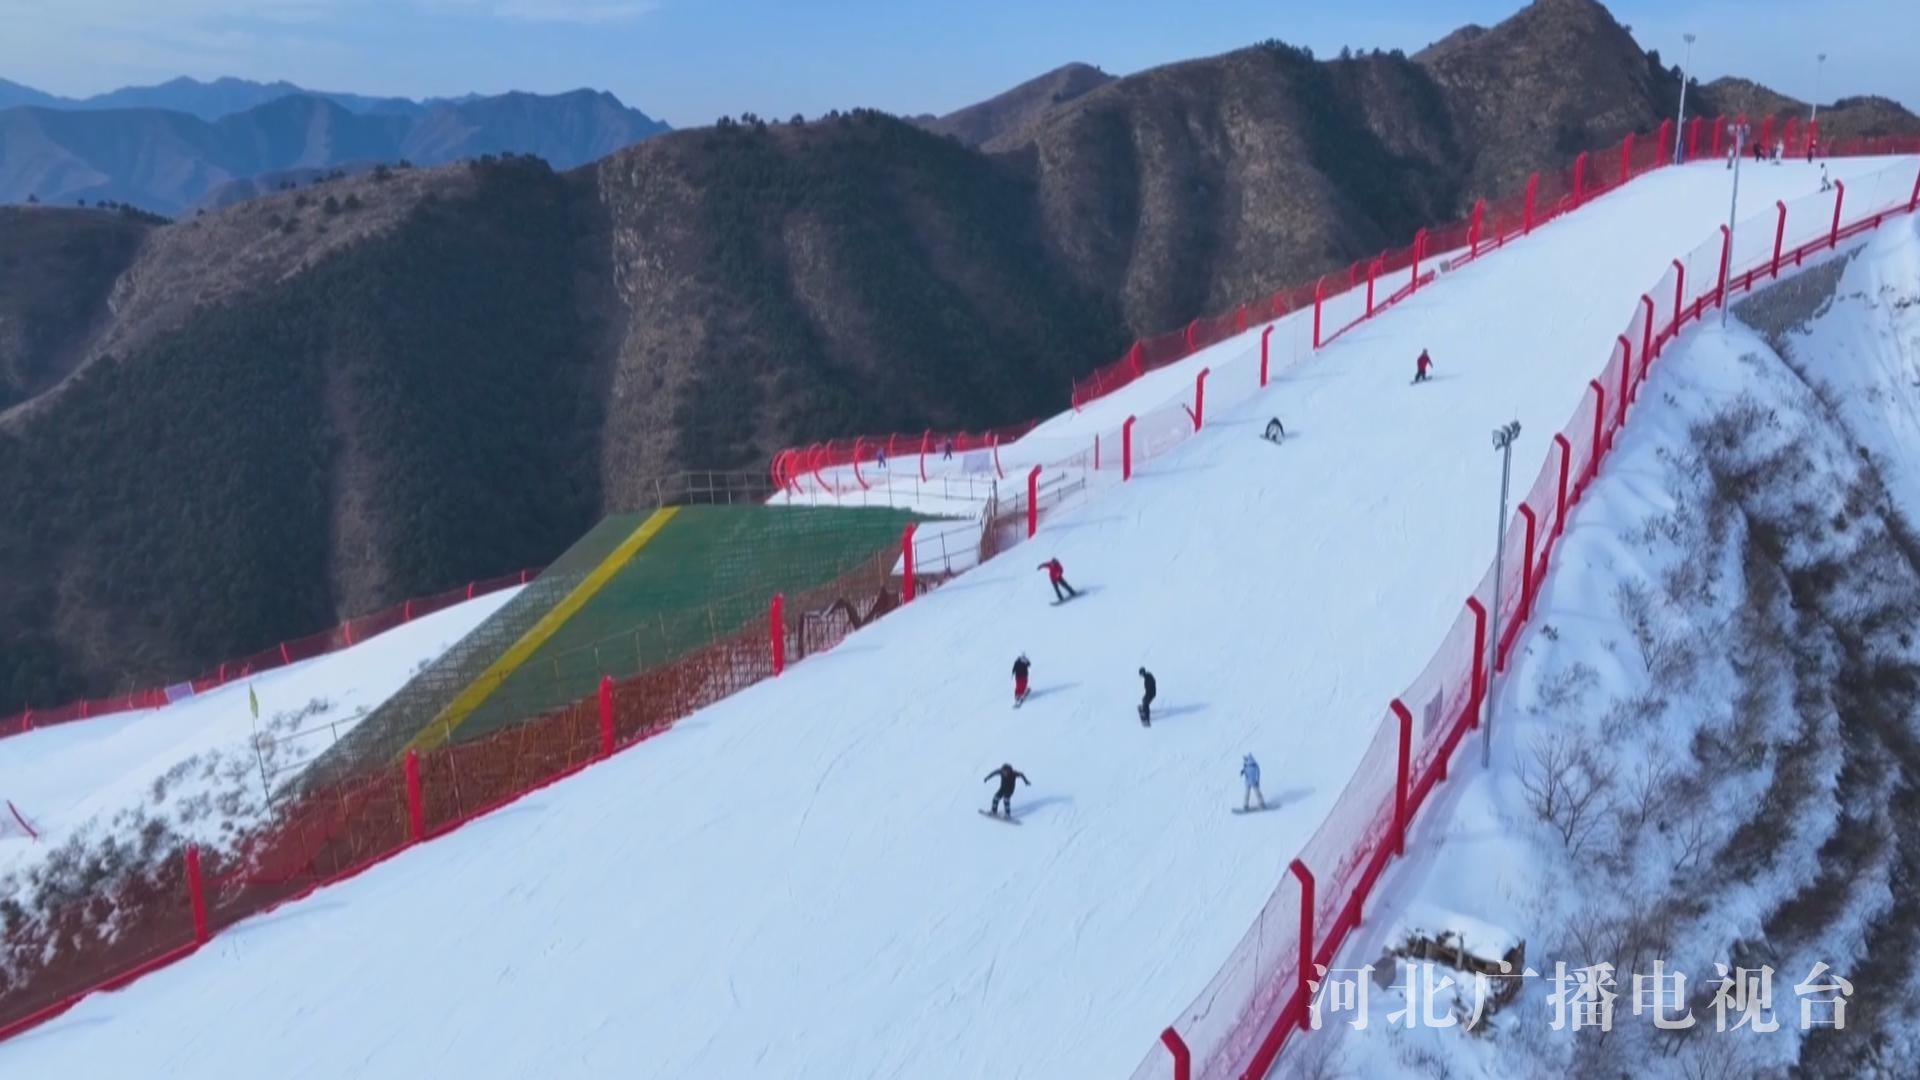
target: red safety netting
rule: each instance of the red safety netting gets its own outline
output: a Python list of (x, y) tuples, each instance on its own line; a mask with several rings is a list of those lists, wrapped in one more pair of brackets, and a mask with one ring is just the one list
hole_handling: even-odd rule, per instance
[(1351, 326), (1398, 301), (1432, 278), (1440, 258), (1456, 264), (1468, 261), (1644, 173), (1672, 162), (1671, 123), (1653, 133), (1633, 135), (1606, 151), (1583, 155), (1564, 170), (1534, 175), (1524, 191), (1502, 200), (1478, 202), (1468, 220), (1423, 228), (1411, 243), (1322, 276), (1318, 280), (1272, 293), (1219, 314), (1198, 319), (1182, 330), (1140, 340), (1124, 355), (1075, 382), (1071, 403), (1076, 410), (1151, 371), (1182, 359), (1247, 328), (1309, 306), (1343, 299), (1341, 310), (1322, 314), (1315, 345), (1323, 345)]
[[(1406, 829), (1448, 767), (1449, 759), (1479, 718), (1487, 687), (1487, 640), (1498, 612), (1501, 666), (1528, 619), (1569, 514), (1618, 436), (1652, 364), (1687, 320), (1702, 318), (1717, 302), (1773, 279), (1776, 267), (1797, 266), (1898, 214), (1920, 212), (1920, 169), (1898, 165), (1857, 181), (1843, 225), (1835, 225), (1833, 193), (1816, 193), (1775, 211), (1776, 230), (1743, 221), (1739, 229), (1764, 234), (1765, 243), (1751, 249), (1716, 235), (1676, 262), (1681, 266), (1711, 266), (1712, 273), (1667, 271), (1628, 315), (1603, 367), (1564, 428), (1553, 438), (1536, 474), (1513, 485), (1518, 506), (1505, 531), (1500, 557), (1489, 568), (1427, 666), (1383, 716), (1357, 771), (1247, 933), (1200, 995), (1162, 1034), (1133, 1073), (1134, 1080), (1266, 1076), (1290, 1034), (1308, 1024), (1315, 964), (1329, 966), (1392, 855), (1405, 843)], [(1651, 159), (1623, 150), (1630, 170)], [(1813, 234), (1792, 247), (1774, 238)], [(1815, 222), (1795, 232), (1796, 218)]]
[(778, 598), (766, 622), (757, 622), (633, 677), (604, 680), (599, 694), (471, 740), (440, 746), (314, 789), (295, 789), (266, 822), (223, 852), (149, 852), (133, 858), (134, 868), (88, 889), (87, 896), (9, 915), (5, 951), (0, 953), (0, 1040), (47, 1020), (89, 993), (113, 987), (190, 953), (221, 929), (363, 871), (423, 840), (432, 839), (669, 728), (676, 720), (778, 673), (784, 664), (834, 647), (854, 630), (893, 609), (901, 601), (889, 586), (899, 551), (887, 551), (819, 588)]
[[(558, 780), (782, 669), (784, 663), (827, 648), (900, 602), (889, 590), (899, 552), (886, 552), (827, 586), (774, 601), (768, 625), (747, 627), (627, 680), (605, 680), (600, 694), (476, 739), (408, 755), (403, 761), (293, 796), (271, 820), (222, 856), (157, 859), (70, 907), (8, 925), (8, 982), (0, 986), (0, 1039), (41, 1022), (90, 991), (115, 986), (190, 952), (220, 928), (352, 874)], [(1503, 544), (1500, 600), (1493, 602), (1491, 568), (1426, 669), (1381, 718), (1359, 768), (1243, 940), (1194, 1004), (1179, 1016), (1134, 1075), (1165, 1076), (1177, 1060), (1172, 1047), (1190, 1050), (1206, 1076), (1264, 1075), (1291, 1032), (1305, 1022), (1312, 964), (1330, 962), (1393, 854), (1404, 845), (1407, 825), (1477, 717), (1483, 694), (1484, 613), (1501, 612), (1503, 648), (1510, 647), (1545, 573), (1555, 536), (1626, 416), (1611, 394), (1590, 391), (1527, 488)], [(1920, 202), (1920, 193), (1896, 198), (1905, 178), (1862, 182), (1857, 218), (1780, 255), (1685, 284), (1676, 321), (1701, 317), (1709, 302), (1752, 286), (1788, 258), (1794, 265)], [(1033, 475), (1034, 494), (991, 495), (981, 540), (983, 557), (998, 547), (999, 526), (1024, 527), (1082, 497), (1091, 478), (1112, 472), (1092, 446)], [(1180, 402), (1126, 422), (1118, 438), (1138, 465), (1181, 444), (1201, 423), (1194, 408)], [(1617, 339), (1598, 385), (1635, 388), (1649, 370)], [(1678, 325), (1648, 333), (1640, 304), (1622, 331), (1665, 343)], [(336, 631), (343, 645), (380, 626), (384, 613)]]
[(44, 709), (31, 709), (0, 719), (0, 738), (42, 728), (133, 710), (156, 708), (239, 679), (344, 649), (393, 628), (476, 597), (523, 584), (538, 576), (540, 568), (532, 568), (496, 578), (475, 582), (431, 596), (406, 600), (375, 613), (361, 616), (319, 633), (288, 641), (246, 657), (224, 662), (195, 678), (167, 686), (142, 689), (107, 698), (86, 699)]
[[(932, 432), (838, 439), (779, 451), (768, 470), (776, 488), (794, 491), (802, 481), (810, 480), (821, 491), (835, 495), (870, 488), (880, 470), (917, 468), (925, 480), (927, 461), (943, 464), (956, 458), (967, 459), (972, 470), (983, 473), (999, 472), (991, 453), (1001, 445), (1015, 441), (1038, 426), (1038, 420), (977, 432)], [(851, 477), (826, 471), (851, 469)]]

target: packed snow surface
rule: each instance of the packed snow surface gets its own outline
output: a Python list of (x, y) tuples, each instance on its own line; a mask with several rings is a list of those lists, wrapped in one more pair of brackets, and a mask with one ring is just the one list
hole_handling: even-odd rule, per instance
[[(1206, 430), (1014, 550), (787, 672), (698, 713), (665, 735), (302, 903), (220, 935), (201, 953), (0, 1047), (0, 1074), (333, 1077), (1031, 1077), (1123, 1076), (1216, 970), (1349, 777), (1386, 704), (1422, 668), (1491, 558), (1497, 462), (1487, 432), (1516, 417), (1527, 427), (1515, 471), (1530, 477), (1649, 282), (1725, 217), (1727, 174), (1711, 166), (1656, 172), (1439, 283), (1285, 373), (1254, 401), (1256, 331), (1182, 364), (1214, 363)], [(1762, 205), (1816, 188), (1818, 171), (1791, 165), (1748, 171), (1742, 193)], [(1018, 826), (985, 820), (986, 773), (1005, 761), (1032, 778), (1014, 797)], [(1272, 813), (1234, 817), (1242, 753), (1259, 756)], [(1191, 384), (1173, 375), (1124, 390), (1101, 409), (1152, 410)], [(1056, 608), (1036, 562), (1058, 555), (1081, 598)], [(1009, 666), (1021, 650), (1032, 658), (1034, 697), (1013, 712)], [(1142, 664), (1160, 680), (1152, 728), (1135, 719)], [(1424, 346), (1439, 365), (1433, 383), (1410, 387), (1413, 358)], [(1285, 418), (1291, 437), (1279, 447), (1256, 437), (1270, 414)], [(1886, 167), (1883, 160), (1833, 163), (1837, 175)]]

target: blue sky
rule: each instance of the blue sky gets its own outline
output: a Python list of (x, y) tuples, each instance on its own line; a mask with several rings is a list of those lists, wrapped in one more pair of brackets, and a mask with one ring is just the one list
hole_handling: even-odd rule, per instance
[[(1464, 22), (1491, 24), (1515, 11), (1521, 0), (1345, 0), (1310, 4), (1243, 0), (674, 0), (0, 0), (0, 76), (58, 93), (77, 95), (180, 75), (286, 79), (315, 88), (413, 96), (597, 87), (680, 127), (746, 111), (780, 117), (864, 105), (906, 114), (951, 111), (1071, 59), (1093, 63), (1117, 74), (1278, 37), (1330, 55), (1343, 46), (1418, 49)], [(1920, 66), (1911, 56), (1920, 34), (1920, 0), (1619, 0), (1609, 6), (1642, 43), (1678, 61), (1683, 30), (1696, 31), (1695, 66), (1703, 79), (1738, 71), (1803, 99), (1814, 93), (1815, 52), (1828, 52), (1821, 97), (1880, 92), (1920, 110)]]

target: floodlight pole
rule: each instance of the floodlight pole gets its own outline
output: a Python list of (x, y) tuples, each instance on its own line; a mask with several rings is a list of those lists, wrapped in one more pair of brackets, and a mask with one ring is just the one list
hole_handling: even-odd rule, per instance
[[(1741, 161), (1744, 156), (1745, 140), (1750, 131), (1750, 125), (1741, 122), (1729, 125), (1734, 138), (1733, 179), (1726, 246), (1730, 258), (1737, 219), (1737, 208)], [(1726, 293), (1730, 288), (1730, 283), (1723, 279), (1720, 286), (1722, 293), (1720, 297), (1720, 325), (1725, 328), (1729, 305)]]
[(1507, 526), (1512, 447), (1520, 432), (1520, 424), (1515, 421), (1493, 431), (1493, 447), (1502, 454), (1503, 460), (1496, 539), (1496, 557), (1491, 615), (1491, 632), (1488, 640), (1485, 715), (1482, 745), (1482, 768), (1489, 767), (1496, 695), (1495, 691), (1502, 605), (1504, 548)]
[(1821, 91), (1821, 85), (1824, 62), (1827, 57), (1826, 53), (1819, 53), (1817, 57), (1815, 91), (1811, 109), (1811, 122), (1817, 123), (1819, 99)]
[(1679, 164), (1683, 162), (1684, 148), (1685, 144), (1684, 139), (1685, 110), (1687, 87), (1689, 77), (1691, 49), (1696, 39), (1696, 35), (1692, 33), (1685, 33), (1686, 51), (1681, 73), (1682, 87), (1675, 130), (1674, 163)]

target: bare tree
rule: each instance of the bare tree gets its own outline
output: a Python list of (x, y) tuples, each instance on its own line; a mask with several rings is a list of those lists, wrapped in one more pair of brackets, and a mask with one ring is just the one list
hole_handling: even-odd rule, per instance
[(1614, 783), (1614, 769), (1597, 751), (1586, 733), (1554, 732), (1535, 742), (1531, 762), (1521, 765), (1518, 778), (1537, 817), (1554, 830), (1574, 857), (1585, 854), (1605, 820)]

